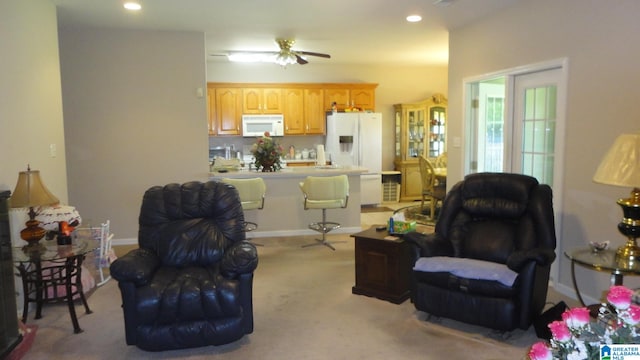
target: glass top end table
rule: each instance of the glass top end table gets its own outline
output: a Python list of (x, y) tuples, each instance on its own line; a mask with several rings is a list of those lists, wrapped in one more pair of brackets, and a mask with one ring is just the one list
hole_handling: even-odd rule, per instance
[(589, 269), (598, 271), (611, 273), (611, 285), (622, 285), (624, 275), (640, 275), (640, 259), (633, 261), (618, 257), (615, 250), (608, 249), (597, 251), (590, 248), (581, 248), (565, 252), (565, 256), (571, 260), (571, 272), (572, 280), (578, 299), (583, 306), (586, 306), (583, 300), (576, 281), (575, 272), (575, 263)]

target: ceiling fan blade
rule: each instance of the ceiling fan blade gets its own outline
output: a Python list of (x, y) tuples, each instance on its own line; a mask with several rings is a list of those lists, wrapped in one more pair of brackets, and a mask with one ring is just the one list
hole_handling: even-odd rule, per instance
[(296, 58), (298, 64), (303, 65), (308, 63), (308, 61), (303, 58), (299, 55), (295, 54)]
[(319, 57), (326, 58), (330, 58), (332, 57), (328, 54), (319, 53), (315, 52), (301, 51), (296, 51), (296, 53), (298, 53), (302, 55), (306, 55)]

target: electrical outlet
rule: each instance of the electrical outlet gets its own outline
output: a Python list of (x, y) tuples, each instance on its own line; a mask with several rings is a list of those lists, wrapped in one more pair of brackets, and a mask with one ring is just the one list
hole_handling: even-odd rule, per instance
[(453, 140), (453, 147), (458, 148), (462, 147), (461, 146), (461, 138), (459, 137), (454, 137)]
[(50, 157), (55, 158), (57, 155), (57, 149), (56, 144), (50, 144), (49, 147)]

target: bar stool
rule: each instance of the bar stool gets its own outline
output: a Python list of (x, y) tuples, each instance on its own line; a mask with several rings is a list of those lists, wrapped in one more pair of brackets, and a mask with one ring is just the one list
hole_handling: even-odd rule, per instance
[[(322, 209), (322, 221), (309, 224), (309, 228), (315, 231), (322, 233), (322, 239), (317, 239), (315, 243), (303, 245), (302, 247), (306, 247), (319, 245), (323, 245), (335, 250), (331, 243), (326, 240), (326, 234), (331, 231), (340, 227), (340, 224), (336, 222), (328, 222), (326, 219), (326, 209), (346, 208), (348, 203), (349, 193), (349, 187), (347, 175), (338, 175), (340, 176), (319, 177), (309, 176), (304, 181), (299, 184), (304, 196), (304, 209)], [(332, 243), (346, 242), (345, 240)]]
[[(266, 184), (262, 178), (235, 179), (228, 178), (224, 178), (220, 181), (234, 186), (238, 191), (243, 211), (252, 210), (261, 210), (264, 208), (264, 204), (266, 192)], [(245, 232), (250, 232), (256, 230), (258, 227), (257, 223), (245, 221), (243, 225)], [(254, 243), (254, 245), (263, 246), (263, 244)]]

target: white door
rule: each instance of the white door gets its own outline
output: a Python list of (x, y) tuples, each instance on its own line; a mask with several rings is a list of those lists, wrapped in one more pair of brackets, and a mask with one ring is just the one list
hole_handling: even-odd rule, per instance
[(557, 179), (562, 173), (562, 169), (556, 166), (557, 152), (562, 150), (562, 138), (558, 138), (557, 130), (558, 124), (558, 85), (562, 69), (552, 69), (543, 71), (515, 76), (514, 81), (513, 134), (513, 155), (510, 168), (518, 172), (535, 177), (542, 183), (548, 184), (553, 187)]

